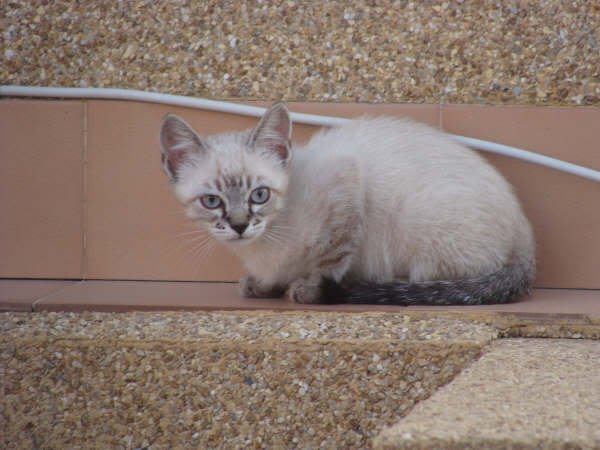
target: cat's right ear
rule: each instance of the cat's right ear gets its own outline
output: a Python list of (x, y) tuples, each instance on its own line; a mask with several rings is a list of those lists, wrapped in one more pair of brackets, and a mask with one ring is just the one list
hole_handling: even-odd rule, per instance
[(182, 119), (174, 114), (168, 114), (162, 119), (160, 130), (160, 137), (161, 157), (164, 170), (171, 182), (176, 182), (183, 163), (189, 160), (189, 155), (194, 154), (200, 154), (205, 153), (206, 149), (201, 139), (191, 127)]
[(284, 103), (277, 103), (265, 112), (258, 124), (251, 132), (248, 141), (250, 146), (264, 150), (269, 153), (277, 156), (284, 167), (291, 158), (291, 138), (292, 124), (288, 109)]

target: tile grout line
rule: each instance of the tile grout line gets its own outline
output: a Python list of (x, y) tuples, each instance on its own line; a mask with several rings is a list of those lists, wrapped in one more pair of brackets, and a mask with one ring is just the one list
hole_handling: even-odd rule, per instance
[(88, 257), (87, 246), (88, 220), (88, 182), (87, 178), (88, 166), (88, 101), (86, 100), (83, 105), (82, 154), (82, 250), (81, 273), (82, 279), (87, 279), (88, 266), (87, 255)]
[(437, 104), (438, 108), (438, 125), (439, 129), (445, 132), (443, 120), (443, 109), (445, 104), (443, 96)]

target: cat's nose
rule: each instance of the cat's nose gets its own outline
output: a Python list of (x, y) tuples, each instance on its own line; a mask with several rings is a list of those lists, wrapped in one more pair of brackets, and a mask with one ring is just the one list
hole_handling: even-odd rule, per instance
[(239, 224), (230, 224), (230, 227), (234, 230), (241, 236), (247, 228), (249, 224), (247, 223), (243, 223)]

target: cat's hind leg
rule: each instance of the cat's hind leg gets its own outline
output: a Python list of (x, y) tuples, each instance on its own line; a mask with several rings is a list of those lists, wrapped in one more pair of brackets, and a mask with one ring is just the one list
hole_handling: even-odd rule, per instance
[(321, 168), (324, 185), (320, 188), (328, 194), (321, 193), (323, 199), (328, 199), (320, 206), (318, 202), (313, 212), (314, 216), (313, 223), (321, 223), (321, 228), (318, 233), (319, 238), (314, 246), (306, 252), (311, 256), (307, 259), (308, 273), (289, 284), (288, 295), (295, 303), (311, 304), (326, 302), (323, 298), (324, 285), (334, 283), (340, 284), (349, 271), (358, 252), (359, 243), (362, 239), (362, 226), (361, 215), (363, 200), (363, 193), (358, 187), (360, 183), (360, 172), (357, 161), (352, 158), (337, 158), (328, 165)]
[[(341, 245), (332, 248), (327, 252), (327, 256), (322, 258), (316, 268), (313, 269), (307, 277), (299, 278), (291, 283), (288, 290), (288, 296), (296, 303), (306, 304), (327, 303), (327, 299), (322, 298), (325, 291), (329, 291), (332, 284), (339, 284), (350, 269), (357, 248), (351, 239)], [(330, 287), (324, 289), (326, 285)]]
[(288, 292), (289, 298), (296, 303), (307, 304), (314, 304), (320, 302), (322, 277), (318, 272), (314, 272), (308, 277), (298, 279), (291, 283)]

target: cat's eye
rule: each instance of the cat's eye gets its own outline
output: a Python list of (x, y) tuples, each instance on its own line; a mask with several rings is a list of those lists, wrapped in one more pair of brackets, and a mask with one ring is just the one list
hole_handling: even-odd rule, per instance
[(261, 187), (254, 189), (251, 194), (250, 197), (251, 202), (255, 204), (263, 204), (269, 200), (270, 196), (270, 192), (269, 188), (265, 187)]
[(222, 201), (221, 200), (218, 196), (210, 194), (208, 194), (201, 197), (200, 196), (200, 201), (203, 206), (208, 209), (215, 209), (221, 206)]

